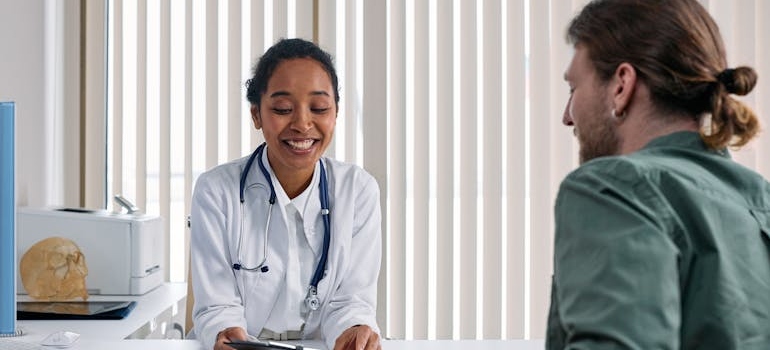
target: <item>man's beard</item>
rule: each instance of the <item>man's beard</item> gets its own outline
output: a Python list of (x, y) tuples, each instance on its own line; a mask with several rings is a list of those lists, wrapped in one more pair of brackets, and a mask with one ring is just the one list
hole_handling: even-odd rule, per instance
[(617, 130), (617, 126), (613, 118), (604, 118), (591, 125), (585, 125), (585, 127), (576, 130), (580, 146), (579, 156), (580, 158), (580, 165), (595, 158), (619, 154), (620, 140)]

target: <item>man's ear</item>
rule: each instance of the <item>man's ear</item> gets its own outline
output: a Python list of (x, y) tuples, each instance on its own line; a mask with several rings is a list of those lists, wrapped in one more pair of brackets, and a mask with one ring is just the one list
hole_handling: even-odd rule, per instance
[(624, 62), (617, 67), (612, 80), (613, 87), (611, 91), (614, 103), (613, 108), (618, 116), (625, 115), (630, 105), (634, 95), (638, 78), (636, 70), (630, 63)]
[(260, 130), (262, 126), (261, 123), (261, 117), (259, 113), (259, 108), (256, 104), (252, 104), (250, 108), (251, 115), (252, 119), (255, 129)]

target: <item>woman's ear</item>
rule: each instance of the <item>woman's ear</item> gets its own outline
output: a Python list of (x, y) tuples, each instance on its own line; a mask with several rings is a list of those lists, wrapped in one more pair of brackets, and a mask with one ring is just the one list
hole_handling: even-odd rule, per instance
[(637, 78), (637, 73), (634, 67), (630, 63), (624, 62), (619, 65), (616, 70), (612, 81), (613, 83), (613, 88), (611, 92), (613, 99), (614, 106), (613, 107), (617, 115), (625, 115), (631, 103), (636, 88)]
[(256, 104), (252, 104), (250, 108), (252, 119), (255, 129), (260, 130), (262, 126), (261, 123), (261, 117), (259, 113), (259, 108)]

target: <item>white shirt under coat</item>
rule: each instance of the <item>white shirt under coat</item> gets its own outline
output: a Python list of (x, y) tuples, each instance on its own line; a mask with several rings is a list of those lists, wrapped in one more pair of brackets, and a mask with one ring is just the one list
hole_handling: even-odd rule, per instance
[(293, 199), (289, 198), (267, 162), (265, 166), (270, 173), (276, 193), (276, 204), (282, 208), (282, 216), (287, 225), (287, 231), (281, 232), (277, 228), (272, 234), (286, 235), (289, 247), (286, 262), (286, 276), (284, 280), (283, 293), (280, 293), (264, 327), (276, 333), (282, 333), (286, 331), (299, 331), (302, 327), (309, 311), (304, 302), (311, 280), (320, 259), (324, 236), (324, 229), (320, 205), (307, 205), (309, 200), (313, 197), (320, 202), (318, 188), (320, 172), (320, 167), (316, 166), (311, 182), (303, 192)]
[[(238, 241), (241, 223), (239, 193), (240, 175), (249, 157), (245, 157), (216, 167), (202, 174), (196, 182), (191, 211), (191, 267), (194, 299), (192, 336), (199, 338), (205, 349), (212, 349), (217, 333), (228, 327), (240, 326), (256, 337), (264, 328), (277, 332), (296, 330), (304, 323), (305, 338), (322, 339), (331, 350), (338, 335), (353, 325), (366, 324), (379, 333), (375, 318), (377, 281), (381, 257), (381, 217), (378, 186), (373, 177), (358, 166), (322, 157), (327, 174), (331, 223), (331, 239), (325, 276), (318, 284), (319, 309), (308, 314), (304, 304), (305, 295), (321, 254), (324, 232), (323, 222), (321, 217), (318, 185), (320, 172), (317, 164), (311, 185), (294, 201), (290, 201), (270, 170), (277, 197), (272, 213), (267, 250), (269, 272), (234, 270), (231, 265), (238, 261)], [(261, 262), (264, 249), (264, 230), (270, 192), (269, 187), (255, 160), (247, 176), (244, 193), (243, 244), (241, 260), (244, 266), (255, 267)], [(269, 168), (267, 149), (263, 154), (263, 164)]]

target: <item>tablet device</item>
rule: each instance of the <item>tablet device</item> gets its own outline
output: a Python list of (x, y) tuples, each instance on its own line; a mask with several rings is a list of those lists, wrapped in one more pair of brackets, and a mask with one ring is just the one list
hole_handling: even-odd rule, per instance
[(234, 340), (230, 342), (223, 343), (237, 350), (317, 350), (317, 349), (301, 346), (303, 345), (295, 345), (273, 341), (261, 340), (244, 341), (238, 340)]
[(136, 301), (98, 301), (68, 302), (19, 301), (17, 304), (17, 319), (22, 320), (45, 320), (68, 319), (121, 319), (127, 316), (135, 306)]

